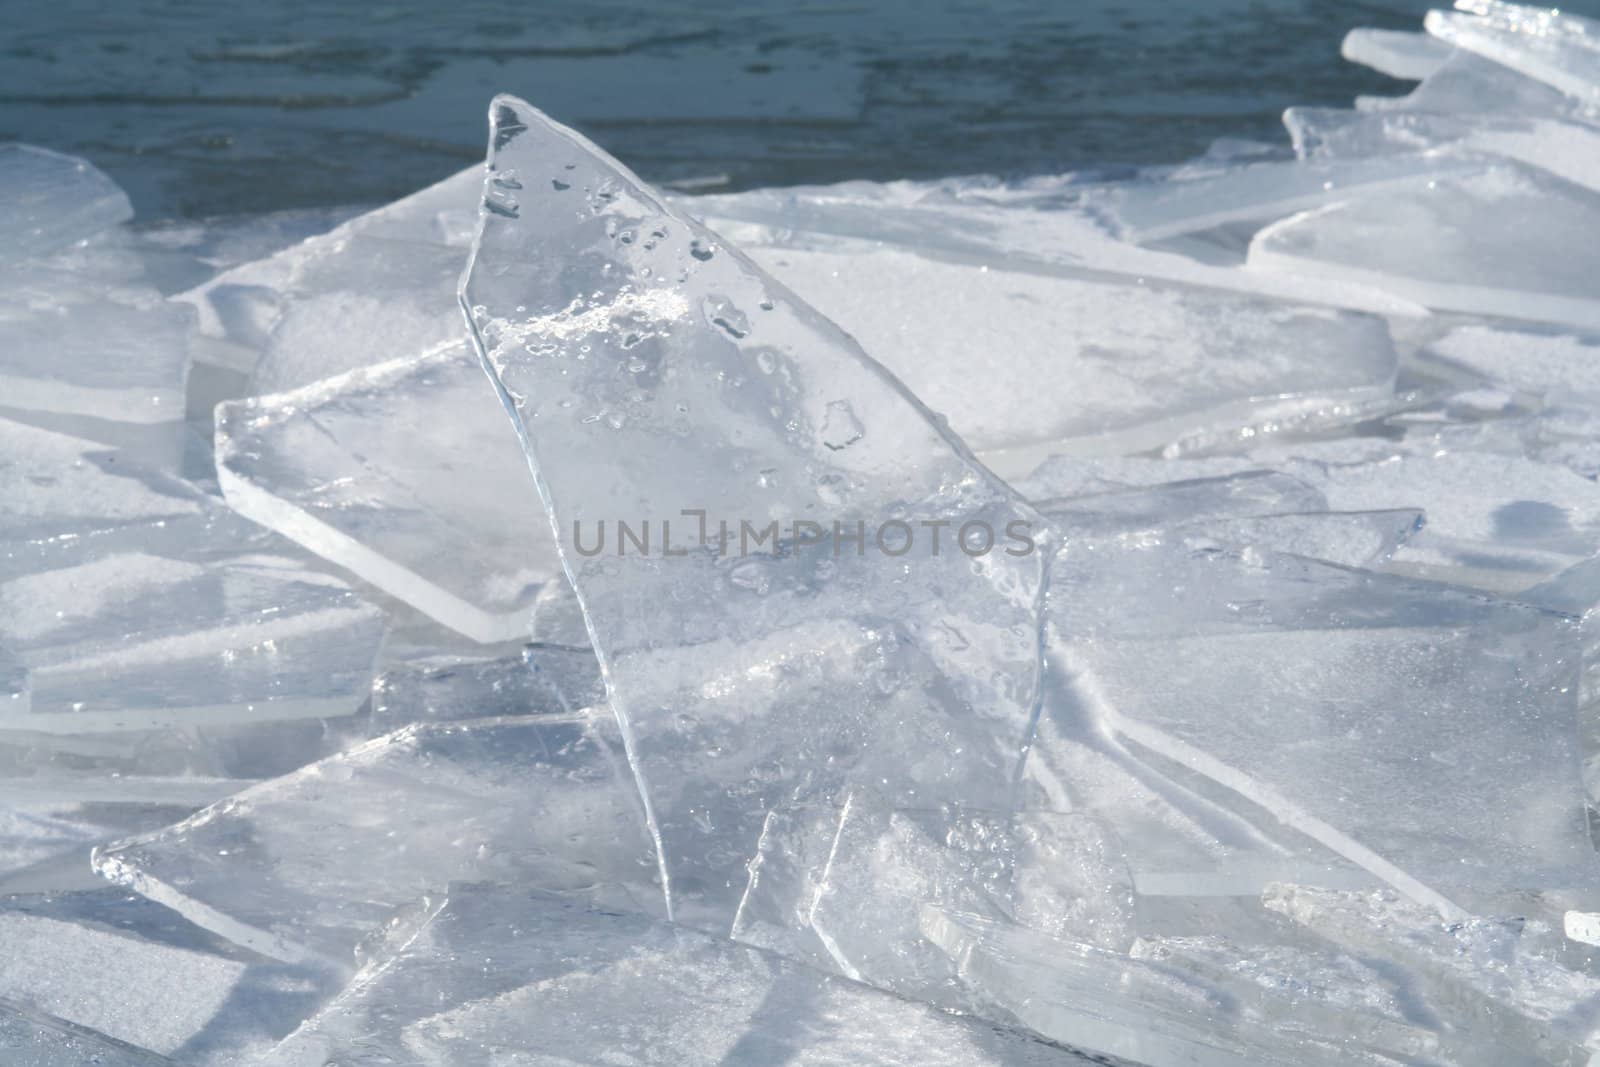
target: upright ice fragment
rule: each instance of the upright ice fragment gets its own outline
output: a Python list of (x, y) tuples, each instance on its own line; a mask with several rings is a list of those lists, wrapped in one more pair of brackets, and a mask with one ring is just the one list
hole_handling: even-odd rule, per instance
[(1343, 40), (1340, 53), (1348, 61), (1364, 65), (1395, 78), (1419, 80), (1433, 73), (1451, 53), (1451, 47), (1444, 42), (1421, 33), (1362, 28), (1350, 30)]
[(219, 405), (217, 412), (217, 471), (223, 492), (231, 507), (349, 570), (442, 623), (482, 643), (525, 638), (534, 597), (540, 585), (559, 573), (559, 559), (537, 502), (526, 493), (506, 490), (526, 480), (526, 464), (468, 345), (461, 340), (429, 354), (355, 370), (293, 391)]
[[(569, 575), (607, 671), (609, 693), (678, 898), (693, 903), (693, 917), (720, 926), (731, 920), (765, 809), (776, 801), (829, 798), (854, 777), (927, 805), (952, 798), (1003, 810), (1033, 723), (1038, 677), (1038, 601), (1044, 588), (1045, 524), (852, 340), (709, 231), (671, 211), (640, 181), (590, 143), (512, 97), (492, 104), (492, 138), (480, 234), (461, 296), (485, 361), (522, 436)], [(618, 538), (594, 552), (594, 535), (608, 526)]]
[(39, 256), (90, 236), (130, 218), (133, 210), (125, 194), (103, 173), (85, 161), (32, 145), (0, 143), (0, 250), (0, 259)]

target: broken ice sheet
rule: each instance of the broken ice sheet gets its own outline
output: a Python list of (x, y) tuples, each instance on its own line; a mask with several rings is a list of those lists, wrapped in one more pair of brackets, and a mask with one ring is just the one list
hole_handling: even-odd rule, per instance
[(660, 908), (656, 866), (633, 787), (608, 735), (608, 719), (579, 715), (491, 719), (410, 727), (250, 789), (175, 826), (97, 850), (94, 863), (101, 875), (181, 912), (197, 924), (265, 955), (292, 962), (317, 956), (348, 968), (357, 946), (397, 912), (453, 879), (490, 879), (555, 890), (600, 885), (633, 908)]
[(1600, 202), (1590, 193), (1505, 162), (1470, 175), (1441, 175), (1390, 187), (1380, 195), (1362, 195), (1283, 220), (1257, 233), (1250, 245), (1249, 264), (1254, 269), (1375, 285), (1438, 310), (1466, 312), (1600, 329), (1600, 305), (1589, 282), (1600, 267), (1600, 254), (1588, 236), (1600, 228)]
[(1551, 330), (1518, 329), (1484, 324), (1465, 324), (1428, 343), (1422, 354), (1426, 357), (1436, 357), (1472, 371), (1484, 379), (1533, 396), (1541, 404), (1571, 404), (1600, 407), (1600, 335)]
[[(827, 799), (855, 776), (930, 804), (951, 796), (1001, 809), (1031, 730), (1046, 526), (842, 331), (800, 302), (713, 234), (667, 209), (647, 187), (593, 145), (514, 98), (500, 96), (491, 107), (492, 137), (481, 230), (462, 296), (485, 359), (523, 436), (571, 578), (607, 670), (609, 694), (676, 893), (698, 920), (723, 929), (731, 919), (765, 808), (782, 799)], [(871, 530), (890, 520), (1029, 529), (1040, 551), (935, 554), (927, 547), (893, 557), (796, 544), (794, 521)], [(657, 524), (659, 553), (590, 555), (566, 537), (601, 521)], [(741, 554), (717, 550), (714, 530), (774, 525), (774, 547)], [(695, 546), (688, 509), (702, 509), (713, 534)], [(670, 556), (663, 522), (679, 530)]]
[(338, 998), (263, 1060), (263, 1067), (320, 1067), (331, 1062), (357, 1067), (403, 1062), (429, 1067), (488, 1062), (507, 1067), (603, 1062), (700, 1067), (764, 1067), (769, 1064), (945, 1067), (991, 1064), (1025, 1067), (1087, 1064), (1075, 1053), (818, 972), (777, 956), (684, 928), (536, 891), (456, 885), (445, 902), (385, 961), (366, 971)]
[(1428, 33), (1456, 47), (1477, 54), (1560, 91), (1590, 107), (1600, 103), (1600, 23), (1569, 13), (1490, 0), (1458, 0), (1459, 12), (1430, 11), (1423, 22)]
[(155, 905), (127, 898), (121, 903), (96, 899), (98, 894), (68, 894), (52, 901), (13, 897), (0, 907), (0, 953), (8, 962), (0, 978), (0, 1001), (51, 1015), (127, 1043), (198, 1065), (233, 1061), (247, 1050), (257, 1050), (284, 1036), (331, 992), (328, 976), (255, 959), (239, 952), (171, 942), (156, 929)]
[(983, 993), (963, 987), (953, 960), (925, 938), (916, 918), (925, 903), (982, 915), (1070, 941), (1124, 950), (1133, 942), (1134, 889), (1118, 840), (1100, 820), (1079, 814), (894, 810), (869, 793), (857, 792), (838, 808), (786, 809), (769, 813), (732, 934), (736, 940), (769, 948), (911, 998), (986, 1016)]
[(100, 1067), (179, 1067), (174, 1061), (57, 1018), (0, 1001), (0, 1049), (6, 1053), (8, 1067), (83, 1067), (90, 1064)]
[(849, 333), (935, 411), (999, 474), (1024, 474), (1049, 454), (1138, 452), (1186, 440), (1223, 436), (1250, 426), (1312, 420), (1347, 421), (1353, 412), (1391, 399), (1397, 360), (1386, 327), (1373, 316), (1225, 294), (1177, 285), (1129, 284), (959, 263), (932, 257), (905, 245), (791, 238), (782, 242), (741, 245), (758, 263)]
[[(1238, 811), (1288, 827), (1417, 900), (1451, 915), (1510, 890), (1557, 887), (1592, 890), (1598, 872), (1581, 813), (1576, 724), (1578, 646), (1570, 617), (1438, 587), (1250, 550), (1236, 553), (1169, 543), (1085, 550), (1061, 558), (1053, 578), (1051, 663), (1066, 689), (1054, 689), (1045, 714), (1108, 730), (1123, 742), (1217, 782), (1249, 803)], [(1133, 611), (1110, 612), (1106, 603), (1133, 605)], [(1029, 755), (1049, 763), (1048, 744)]]
[(537, 498), (509, 488), (527, 483), (527, 464), (470, 347), (458, 340), (428, 355), (355, 370), (293, 391), (219, 405), (216, 416), (217, 475), (227, 502), (242, 514), (281, 533), (462, 634), (484, 643), (527, 637), (529, 612), (539, 587), (560, 573), (559, 557)]
[(0, 201), (6, 208), (0, 215), (0, 249), (5, 249), (3, 259), (21, 259), (51, 252), (132, 218), (132, 209), (127, 197), (107, 176), (86, 161), (28, 144), (0, 144)]

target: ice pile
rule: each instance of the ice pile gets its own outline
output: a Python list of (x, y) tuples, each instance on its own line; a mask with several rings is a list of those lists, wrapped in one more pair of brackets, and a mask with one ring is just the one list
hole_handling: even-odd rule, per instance
[(1109, 182), (1068, 175), (664, 196), (585, 139), (511, 95), (492, 102), (488, 163), (372, 212), (130, 227), (126, 197), (87, 163), (17, 145), (0, 154), (0, 1036), (7, 1064), (526, 1067), (578, 1064), (1588, 1064), (1600, 1051), (1600, 490), (1600, 242), (1600, 23), (1474, 0), (1410, 33), (1352, 31), (1346, 57), (1418, 84), (1407, 95), (1285, 114), (1293, 149), (1225, 141), (1202, 159)]

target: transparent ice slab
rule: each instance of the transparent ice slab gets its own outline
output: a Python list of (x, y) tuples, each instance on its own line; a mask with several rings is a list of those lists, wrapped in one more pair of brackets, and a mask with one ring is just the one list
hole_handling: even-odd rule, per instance
[(4, 259), (20, 259), (50, 253), (132, 218), (132, 207), (125, 194), (107, 176), (84, 160), (31, 145), (13, 143), (0, 145), (0, 202), (6, 206), (0, 217), (0, 244)]
[(263, 1061), (263, 1067), (319, 1067), (331, 1061), (354, 1067), (403, 1062), (429, 1067), (481, 1062), (514, 1067), (611, 1061), (642, 1065), (888, 1065), (931, 1067), (1001, 1063), (1019, 1067), (1090, 1062), (1077, 1054), (830, 976), (762, 951), (680, 927), (527, 890), (458, 886), (391, 959), (374, 967)]
[[(462, 296), (486, 362), (522, 435), (571, 578), (607, 674), (609, 696), (677, 893), (713, 928), (730, 922), (766, 808), (781, 798), (830, 798), (854, 776), (930, 803), (948, 796), (1000, 808), (1032, 726), (1043, 555), (1019, 545), (1026, 530), (1042, 546), (1050, 535), (1036, 514), (993, 477), (903, 387), (840, 331), (708, 231), (678, 216), (596, 147), (512, 97), (493, 103), (491, 150), (481, 230)], [(903, 550), (912, 523), (975, 524), (1017, 537), (1005, 551)], [(656, 525), (656, 552), (587, 552), (598, 522)], [(884, 554), (839, 550), (838, 535), (890, 522)]]
[(387, 669), (374, 683), (371, 723), (374, 737), (415, 723), (456, 721), (483, 717), (569, 713), (604, 703), (604, 690), (595, 656), (590, 649), (531, 644), (499, 656), (479, 658), (445, 654), (410, 662)]
[(1377, 286), (1436, 309), (1600, 328), (1600, 307), (1590, 283), (1600, 259), (1588, 235), (1600, 227), (1600, 203), (1590, 194), (1509, 164), (1497, 164), (1476, 175), (1432, 177), (1289, 218), (1260, 231), (1251, 242), (1248, 261), (1253, 268)]
[(215, 420), (218, 479), (229, 505), (461, 633), (484, 643), (527, 637), (529, 612), (539, 587), (559, 574), (559, 558), (539, 502), (526, 493), (507, 489), (527, 482), (527, 464), (470, 347), (460, 339), (431, 354), (355, 370), (301, 389), (219, 405)]
[(1366, 28), (1356, 28), (1345, 35), (1341, 47), (1341, 56), (1348, 61), (1363, 65), (1395, 78), (1419, 80), (1433, 74), (1453, 50), (1447, 43), (1422, 33)]
[(1537, 887), (1592, 888), (1597, 871), (1578, 801), (1576, 709), (1579, 651), (1572, 618), (1512, 603), (1291, 557), (1170, 544), (1063, 555), (1053, 579), (1051, 662), (1068, 687), (1046, 714), (1080, 714), (1131, 744), (1221, 784), (1269, 816), (1419, 901), (1451, 914), (1500, 892)]
[(148, 925), (152, 917), (138, 905), (82, 908), (85, 918), (72, 917), (71, 908), (57, 903), (44, 907), (0, 907), (0, 952), (8, 962), (0, 978), (0, 1001), (58, 1018), (138, 1047), (196, 1064), (219, 1063), (282, 1038), (330, 993), (327, 975), (179, 944), (113, 924)]
[(0, 1002), (0, 1048), (6, 1051), (9, 1067), (84, 1067), (87, 1063), (99, 1067), (179, 1067), (174, 1061), (57, 1018)]
[(1490, 0), (1458, 0), (1458, 12), (1430, 11), (1423, 22), (1428, 33), (1455, 47), (1467, 50), (1558, 90), (1590, 107), (1600, 103), (1600, 23), (1569, 13)]
[(1256, 425), (1349, 418), (1350, 412), (1391, 399), (1396, 362), (1386, 327), (1376, 317), (1169, 285), (1132, 285), (965, 264), (934, 258), (903, 245), (794, 241), (745, 246), (751, 257), (855, 338), (936, 412), (999, 474), (1021, 474), (1052, 452), (1138, 452), (1179, 442), (1222, 437)]
[(555, 890), (607, 884), (634, 908), (660, 908), (656, 866), (627, 771), (606, 735), (608, 720), (574, 715), (492, 719), (406, 728), (247, 791), (168, 829), (98, 849), (93, 862), (102, 875), (180, 912), (198, 925), (267, 956), (292, 962), (317, 957), (349, 967), (356, 947), (399, 911), (456, 878), (487, 879)]

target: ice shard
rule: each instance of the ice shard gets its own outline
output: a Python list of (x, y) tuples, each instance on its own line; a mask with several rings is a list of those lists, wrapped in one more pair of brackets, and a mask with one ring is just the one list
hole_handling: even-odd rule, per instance
[[(676, 894), (714, 927), (731, 920), (764, 811), (772, 802), (832, 797), (853, 778), (930, 803), (953, 798), (1002, 809), (1033, 724), (1047, 527), (895, 380), (843, 333), (711, 232), (677, 214), (601, 150), (512, 97), (498, 97), (491, 108), (492, 137), (481, 228), (461, 297), (485, 361), (522, 436), (571, 579), (607, 674), (608, 692)], [(597, 554), (589, 550), (600, 523), (611, 526), (618, 539)]]
[(489, 719), (410, 727), (245, 791), (170, 828), (99, 849), (93, 862), (103, 876), (175, 909), (200, 926), (262, 954), (290, 962), (320, 958), (348, 968), (357, 946), (402, 909), (456, 878), (494, 880), (558, 890), (600, 885), (631, 908), (660, 908), (655, 862), (627, 769), (606, 735), (608, 720), (579, 715)]
[(86, 161), (35, 146), (13, 143), (0, 145), (0, 201), (6, 208), (0, 215), (0, 260), (32, 257), (49, 253), (130, 219), (133, 212), (126, 195), (107, 176)]
[(1492, 0), (1458, 0), (1459, 12), (1429, 11), (1424, 23), (1428, 33), (1453, 46), (1470, 51), (1556, 89), (1589, 106), (1600, 104), (1600, 23), (1570, 13)]
[(598, 907), (579, 896), (563, 897), (524, 890), (456, 885), (388, 960), (376, 962), (348, 990), (262, 1061), (262, 1067), (320, 1067), (331, 1062), (357, 1067), (402, 1062), (434, 1067), (485, 1061), (515, 1067), (604, 1061), (635, 1064), (746, 1067), (769, 1064), (946, 1067), (989, 1064), (1028, 1067), (1087, 1064), (1087, 1058), (1018, 1033), (978, 1023), (801, 966), (778, 956), (682, 927)]
[(537, 500), (505, 489), (527, 479), (526, 463), (473, 354), (459, 339), (428, 355), (360, 368), (297, 390), (219, 405), (216, 417), (217, 476), (228, 503), (242, 514), (277, 531), (462, 634), (484, 643), (526, 638), (530, 610), (539, 587), (559, 574), (559, 558)]
[(1510, 164), (1498, 164), (1471, 176), (1440, 174), (1390, 188), (1383, 195), (1354, 197), (1315, 211), (1291, 217), (1260, 231), (1251, 242), (1249, 261), (1253, 268), (1377, 286), (1441, 311), (1456, 311), (1600, 329), (1600, 306), (1589, 283), (1600, 259), (1587, 235), (1600, 226), (1600, 202), (1591, 194)]

